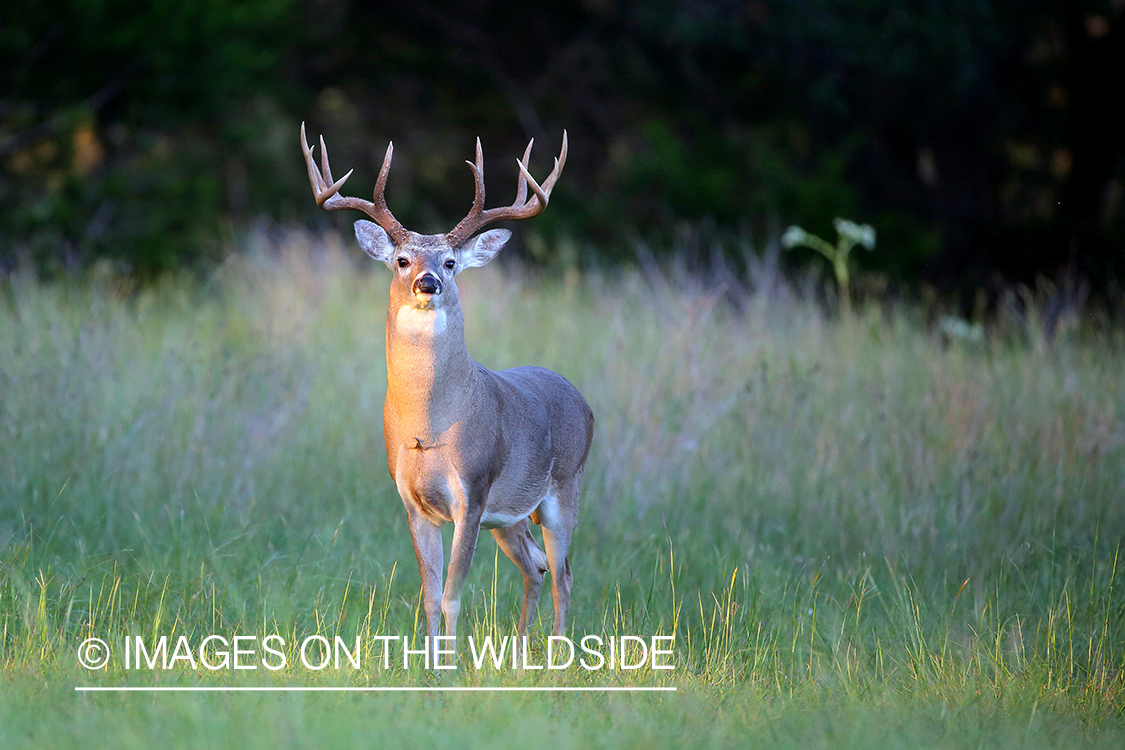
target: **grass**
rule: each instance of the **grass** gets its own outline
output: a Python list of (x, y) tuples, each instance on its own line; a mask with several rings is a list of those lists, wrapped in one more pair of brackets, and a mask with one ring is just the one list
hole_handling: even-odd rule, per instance
[[(868, 306), (841, 324), (784, 288), (770, 294), (732, 295), (687, 274), (614, 270), (541, 279), (511, 267), (473, 270), (460, 279), (470, 353), (491, 368), (538, 363), (567, 374), (591, 403), (598, 421), (572, 557), (575, 581), (570, 635), (675, 635), (675, 670), (463, 670), (437, 678), (417, 666), (377, 665), (372, 637), (416, 633), (420, 617), (418, 576), (401, 505), (387, 474), (380, 425), (385, 376), (383, 337), (387, 281), (384, 270), (352, 262), (353, 249), (295, 234), (273, 244), (263, 239), (203, 281), (177, 276), (140, 291), (108, 274), (48, 285), (18, 272), (0, 286), (0, 746), (114, 746), (484, 745), (526, 738), (561, 746), (1121, 747), (1125, 740), (1125, 611), (1119, 555), (1125, 529), (1125, 333), (1069, 327), (1048, 341), (1029, 316), (998, 321), (981, 344), (944, 339), (912, 308)], [(201, 640), (208, 635), (282, 635), (288, 664), (281, 670), (124, 669), (119, 658), (125, 637)], [(75, 685), (191, 686), (672, 685), (672, 694), (75, 694)], [(480, 637), (513, 634), (522, 588), (516, 569), (482, 536), (463, 600), (464, 632)], [(364, 669), (312, 671), (300, 665), (296, 644), (312, 634), (364, 643)], [(91, 635), (108, 640), (115, 657), (104, 671), (78, 665), (79, 644)], [(545, 595), (531, 655), (541, 660), (552, 613)]]

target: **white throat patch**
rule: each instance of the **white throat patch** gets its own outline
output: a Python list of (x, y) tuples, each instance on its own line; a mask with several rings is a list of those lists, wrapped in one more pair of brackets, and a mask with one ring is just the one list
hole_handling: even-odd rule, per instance
[(446, 313), (443, 309), (423, 308), (408, 304), (400, 307), (396, 315), (395, 322), (398, 331), (417, 336), (432, 336), (442, 333), (446, 326)]

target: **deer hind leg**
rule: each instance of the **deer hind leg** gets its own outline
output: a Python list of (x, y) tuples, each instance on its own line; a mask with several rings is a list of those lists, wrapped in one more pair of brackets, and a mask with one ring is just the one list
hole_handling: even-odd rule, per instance
[(499, 547), (518, 567), (523, 577), (524, 585), (524, 596), (518, 628), (518, 636), (526, 635), (530, 621), (536, 613), (545, 573), (549, 566), (547, 557), (539, 547), (530, 531), (528, 520), (524, 519), (510, 527), (493, 529), (492, 533)]
[(569, 607), (572, 576), (568, 553), (572, 532), (577, 521), (578, 503), (578, 485), (577, 477), (570, 488), (561, 489), (558, 497), (548, 497), (540, 507), (544, 545), (552, 576), (552, 593), (554, 601), (555, 618), (554, 635), (559, 636), (565, 635), (567, 611)]

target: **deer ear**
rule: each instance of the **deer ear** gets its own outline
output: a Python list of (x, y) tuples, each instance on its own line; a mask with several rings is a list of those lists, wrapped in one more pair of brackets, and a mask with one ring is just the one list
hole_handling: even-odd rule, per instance
[(495, 229), (483, 233), (472, 238), (463, 244), (458, 251), (461, 268), (476, 267), (483, 266), (493, 259), (511, 237), (511, 232), (506, 229)]
[(354, 222), (354, 228), (357, 241), (363, 251), (375, 260), (383, 262), (392, 268), (396, 247), (387, 232), (375, 223), (363, 220)]

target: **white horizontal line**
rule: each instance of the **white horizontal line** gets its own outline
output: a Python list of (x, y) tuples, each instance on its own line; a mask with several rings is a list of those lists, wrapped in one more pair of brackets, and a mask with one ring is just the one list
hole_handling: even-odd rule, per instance
[(677, 692), (677, 687), (652, 686), (648, 687), (596, 686), (532, 686), (524, 687), (452, 686), (356, 687), (352, 686), (336, 687), (244, 686), (204, 686), (196, 687), (174, 686), (77, 686), (73, 689), (77, 692), (588, 692)]

